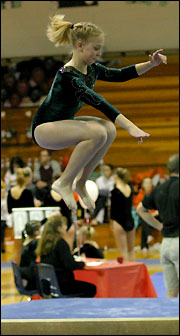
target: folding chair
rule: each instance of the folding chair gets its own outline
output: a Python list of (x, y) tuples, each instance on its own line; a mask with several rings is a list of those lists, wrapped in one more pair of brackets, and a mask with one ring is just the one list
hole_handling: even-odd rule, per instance
[(29, 300), (30, 302), (30, 297), (36, 294), (39, 294), (38, 290), (29, 290), (25, 289), (24, 285), (23, 284), (21, 275), (19, 267), (15, 261), (11, 261), (11, 263), (13, 271), (14, 279), (16, 287), (18, 291), (21, 296), (19, 302), (21, 302), (23, 298), (24, 295), (29, 296), (28, 302)]
[(37, 283), (40, 296), (41, 296), (45, 298), (70, 298), (79, 297), (80, 293), (76, 294), (63, 295), (60, 289), (55, 271), (54, 266), (49, 264), (40, 263), (36, 265), (36, 269)]

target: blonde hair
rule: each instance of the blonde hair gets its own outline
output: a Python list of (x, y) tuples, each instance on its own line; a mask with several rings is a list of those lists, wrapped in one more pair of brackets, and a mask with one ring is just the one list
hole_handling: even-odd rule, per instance
[(115, 169), (114, 175), (115, 174), (117, 174), (118, 177), (126, 183), (128, 183), (130, 179), (130, 171), (129, 173), (128, 169), (119, 167), (120, 168)]
[(65, 15), (56, 15), (50, 18), (50, 24), (48, 24), (47, 31), (47, 36), (50, 41), (54, 43), (55, 43), (56, 48), (57, 47), (64, 44), (72, 44), (73, 47), (75, 47), (77, 39), (81, 39), (86, 42), (89, 38), (97, 36), (98, 36), (105, 33), (99, 27), (94, 24), (90, 22), (82, 22), (74, 24), (68, 21), (63, 20)]
[(19, 186), (21, 187), (25, 184), (26, 178), (27, 177), (31, 176), (30, 175), (30, 171), (26, 168), (18, 168), (16, 172), (17, 178), (16, 176), (16, 181)]
[(89, 239), (96, 234), (96, 232), (94, 228), (89, 226), (83, 226), (79, 229), (79, 233), (80, 233), (85, 235), (87, 239)]
[(35, 252), (37, 255), (38, 256), (46, 255), (50, 253), (57, 242), (61, 237), (61, 235), (59, 231), (58, 232), (58, 228), (63, 226), (63, 224), (67, 224), (67, 218), (63, 216), (55, 215), (48, 219), (46, 223), (40, 239), (38, 243), (38, 244), (37, 248)]
[(6, 185), (4, 181), (1, 179), (1, 189), (6, 189)]

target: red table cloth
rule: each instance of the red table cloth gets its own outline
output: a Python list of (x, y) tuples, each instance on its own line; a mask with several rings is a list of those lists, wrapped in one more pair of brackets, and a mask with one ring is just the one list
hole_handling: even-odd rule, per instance
[[(124, 262), (121, 264), (116, 260), (110, 260), (112, 261), (107, 261), (97, 266), (87, 266), (82, 270), (74, 270), (75, 279), (92, 283), (96, 285), (97, 292), (95, 297), (108, 298), (133, 298), (142, 297), (157, 298), (157, 294), (151, 279), (149, 273), (145, 264), (141, 262)], [(97, 259), (87, 259), (87, 261), (97, 261)]]

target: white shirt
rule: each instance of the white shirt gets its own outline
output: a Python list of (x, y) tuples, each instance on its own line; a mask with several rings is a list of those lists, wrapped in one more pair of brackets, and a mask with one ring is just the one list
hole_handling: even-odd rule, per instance
[(103, 174), (103, 176), (98, 177), (95, 182), (96, 182), (97, 185), (99, 190), (99, 195), (104, 196), (108, 196), (108, 194), (114, 187), (114, 180), (112, 176), (110, 178), (106, 178)]

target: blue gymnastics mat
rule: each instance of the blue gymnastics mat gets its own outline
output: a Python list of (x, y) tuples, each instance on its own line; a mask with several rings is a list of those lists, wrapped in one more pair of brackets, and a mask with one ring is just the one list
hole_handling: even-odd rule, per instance
[(124, 299), (118, 298), (67, 298), (65, 299), (55, 299), (37, 300), (12, 304), (4, 305), (1, 306), (1, 319), (60, 319), (93, 318), (141, 318), (166, 317), (179, 317), (179, 298), (139, 298), (135, 299), (131, 298)]
[(155, 273), (150, 276), (152, 281), (157, 294), (158, 298), (165, 298), (166, 296), (166, 290), (163, 277), (163, 273), (161, 272), (157, 272)]

